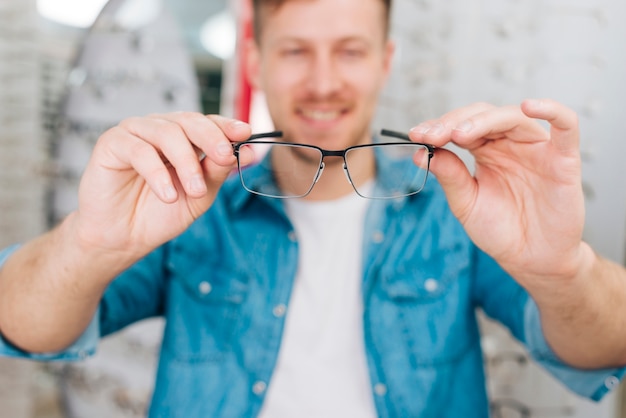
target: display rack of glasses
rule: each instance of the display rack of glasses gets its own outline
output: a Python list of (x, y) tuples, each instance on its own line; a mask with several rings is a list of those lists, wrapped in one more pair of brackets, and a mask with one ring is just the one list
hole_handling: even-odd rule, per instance
[[(38, 45), (35, 1), (4, 1), (0, 2), (0, 248), (22, 241), (42, 232), (45, 228), (43, 197), (46, 179), (38, 173), (37, 169), (45, 160), (45, 151), (39, 123)], [(32, 416), (34, 395), (32, 377), (37, 375), (37, 365), (3, 358), (0, 361), (0, 417), (21, 417)]]
[[(77, 206), (78, 182), (91, 154), (94, 144), (103, 132), (126, 117), (173, 111), (199, 111), (200, 97), (193, 63), (176, 20), (169, 11), (166, 4), (159, 0), (145, 0), (151, 13), (142, 15), (142, 20), (129, 20), (126, 7), (133, 4), (127, 0), (109, 0), (91, 29), (77, 35), (79, 39), (68, 61), (67, 49), (48, 41), (51, 51), (44, 61), (46, 103), (44, 117), (49, 143), (51, 161), (43, 167), (50, 180), (48, 208), (50, 226), (55, 224)], [(61, 365), (51, 365), (47, 369), (59, 380), (67, 417), (118, 417), (125, 418), (145, 416), (152, 389), (163, 324), (162, 320), (150, 320), (137, 324), (103, 341), (96, 355), (83, 362)]]
[(62, 111), (54, 130), (56, 136), (51, 143), (56, 179), (51, 203), (56, 222), (76, 206), (75, 192), (77, 183), (95, 142), (102, 133), (125, 117), (153, 113), (181, 110), (198, 110), (200, 99), (192, 63), (173, 17), (163, 9), (165, 5), (157, 0), (153, 0), (154, 6), (161, 11), (138, 27), (126, 27), (116, 18), (123, 9), (126, 2), (121, 0), (112, 0), (107, 4), (81, 45), (77, 59), (68, 73), (65, 98), (61, 104)]
[(2, 104), (0, 108), (0, 138), (3, 149), (0, 155), (0, 206), (0, 241), (6, 245), (39, 234), (44, 228), (42, 198), (44, 178), (37, 174), (37, 168), (44, 159), (44, 147), (40, 140), (39, 116), (38, 63), (38, 52), (36, 24), (36, 15), (33, 3), (1, 2), (0, 7), (0, 100)]
[(501, 327), (481, 314), (482, 347), (484, 355), (491, 409), (494, 418), (575, 417), (581, 418), (588, 415), (581, 415), (583, 410), (573, 397), (560, 384), (556, 384), (548, 374), (536, 365), (522, 346), (518, 343), (511, 340), (510, 335)]

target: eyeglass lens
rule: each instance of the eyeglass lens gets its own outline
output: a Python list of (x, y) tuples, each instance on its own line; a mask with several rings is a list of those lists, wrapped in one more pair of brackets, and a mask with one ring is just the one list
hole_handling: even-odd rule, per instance
[[(416, 153), (428, 153), (428, 148), (419, 144), (409, 143), (385, 144), (373, 144), (369, 146), (352, 148), (347, 151), (345, 155), (347, 170), (353, 186), (358, 194), (366, 198), (392, 198), (410, 195), (420, 192), (424, 185), (429, 170), (418, 167), (412, 160)], [(359, 162), (366, 160), (367, 155), (372, 152), (379, 154), (384, 154), (384, 161), (394, 164), (393, 178), (385, 178), (382, 187), (363, 187), (368, 183), (369, 172), (360, 169)]]
[(246, 148), (252, 149), (256, 156), (268, 154), (270, 158), (261, 158), (259, 162), (265, 170), (272, 172), (276, 185), (256, 182), (249, 170), (244, 168), (240, 169), (240, 176), (242, 184), (248, 191), (266, 196), (283, 198), (288, 197), (303, 197), (309, 193), (316, 181), (322, 160), (322, 152), (316, 148), (291, 144), (262, 142), (251, 142), (241, 146), (240, 151)]

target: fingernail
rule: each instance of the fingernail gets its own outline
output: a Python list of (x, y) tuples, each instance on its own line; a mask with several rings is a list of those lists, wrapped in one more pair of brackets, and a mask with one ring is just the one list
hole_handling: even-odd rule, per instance
[(204, 179), (201, 175), (197, 174), (191, 178), (190, 183), (190, 189), (194, 192), (198, 193), (202, 193), (206, 191), (206, 185)]
[(217, 151), (218, 155), (222, 156), (226, 156), (234, 154), (233, 153), (233, 149), (231, 144), (225, 143), (221, 142), (223, 143), (218, 144), (216, 151)]
[(412, 132), (422, 135), (426, 133), (430, 128), (430, 126), (425, 124), (420, 124), (410, 130)]
[(443, 134), (444, 129), (443, 125), (438, 123), (439, 124), (436, 124), (426, 131), (425, 134), (430, 135), (435, 135), (433, 136), (440, 135), (442, 132)]
[(177, 195), (176, 189), (170, 184), (163, 186), (162, 194), (165, 199), (166, 200), (170, 201), (176, 199)]
[(246, 123), (238, 120), (234, 120), (233, 122), (232, 120), (231, 126), (236, 129), (238, 129), (247, 125)]
[(544, 102), (540, 99), (528, 99), (527, 102), (527, 104), (536, 109), (540, 109), (543, 106)]
[(459, 131), (464, 133), (468, 133), (473, 129), (473, 125), (472, 122), (466, 120), (454, 128), (454, 130)]

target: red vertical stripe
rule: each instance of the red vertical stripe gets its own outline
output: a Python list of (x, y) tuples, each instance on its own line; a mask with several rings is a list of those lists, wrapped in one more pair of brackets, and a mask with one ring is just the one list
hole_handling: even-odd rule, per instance
[(239, 15), (237, 20), (238, 24), (237, 57), (237, 80), (235, 110), (235, 118), (248, 123), (250, 119), (250, 113), (252, 89), (246, 74), (246, 57), (244, 45), (253, 37), (252, 20), (252, 8), (250, 0), (239, 0)]

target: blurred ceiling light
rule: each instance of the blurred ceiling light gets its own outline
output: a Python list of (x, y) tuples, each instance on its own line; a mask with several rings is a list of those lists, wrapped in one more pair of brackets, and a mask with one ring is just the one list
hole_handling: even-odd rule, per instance
[(233, 17), (230, 13), (224, 10), (211, 16), (202, 26), (200, 33), (200, 39), (201, 43), (206, 50), (213, 55), (223, 60), (230, 58), (234, 53), (236, 42), (236, 29)]
[(158, 17), (162, 10), (163, 5), (161, 0), (126, 0), (121, 6), (115, 16), (115, 20), (119, 25), (128, 30), (134, 30), (142, 27), (148, 24)]
[(37, 10), (41, 16), (47, 19), (62, 24), (82, 28), (86, 28), (91, 26), (108, 0), (37, 0)]

